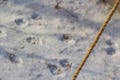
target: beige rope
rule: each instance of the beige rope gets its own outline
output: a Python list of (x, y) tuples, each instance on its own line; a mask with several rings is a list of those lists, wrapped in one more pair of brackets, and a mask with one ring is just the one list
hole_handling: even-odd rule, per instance
[(73, 76), (72, 79), (72, 80), (76, 80), (76, 79), (79, 74), (79, 73), (87, 60), (90, 55), (92, 51), (99, 39), (104, 30), (111, 18), (118, 6), (120, 2), (120, 0), (116, 0), (116, 1), (113, 6), (108, 16), (102, 25), (96, 36), (93, 41), (88, 50), (85, 56), (84, 57), (76, 70), (76, 71)]

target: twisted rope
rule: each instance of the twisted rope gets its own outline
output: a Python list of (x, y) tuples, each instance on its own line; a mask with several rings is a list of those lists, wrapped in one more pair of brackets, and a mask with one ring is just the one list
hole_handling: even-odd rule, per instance
[(106, 27), (111, 18), (116, 10), (120, 2), (120, 0), (116, 0), (116, 1), (113, 6), (109, 14), (108, 15), (108, 16), (105, 20), (97, 34), (90, 46), (85, 56), (84, 57), (76, 70), (76, 71), (73, 76), (72, 79), (72, 80), (76, 80), (76, 79), (79, 74), (79, 73), (87, 60), (89, 57), (92, 51), (99, 39)]

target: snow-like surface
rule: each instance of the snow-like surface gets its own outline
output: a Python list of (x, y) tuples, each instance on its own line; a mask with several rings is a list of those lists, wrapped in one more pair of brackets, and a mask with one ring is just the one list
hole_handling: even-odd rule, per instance
[[(103, 22), (109, 12), (105, 6), (104, 7), (96, 3), (97, 0), (62, 0), (62, 3), (60, 5), (61, 9), (55, 9), (56, 0), (8, 0), (0, 4), (0, 80), (71, 80), (73, 74), (76, 68), (78, 67), (79, 63), (85, 54), (88, 48), (99, 28)], [(120, 14), (116, 13), (113, 17), (93, 51), (91, 55), (78, 77), (77, 80), (120, 80), (120, 23)]]

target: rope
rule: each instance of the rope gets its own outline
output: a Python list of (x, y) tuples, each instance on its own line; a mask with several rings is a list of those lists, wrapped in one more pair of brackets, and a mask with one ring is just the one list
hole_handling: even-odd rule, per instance
[(73, 76), (72, 79), (72, 80), (76, 80), (76, 79), (79, 74), (79, 73), (87, 60), (89, 57), (92, 51), (99, 39), (105, 29), (107, 25), (114, 13), (118, 6), (120, 2), (120, 0), (116, 0), (116, 1), (113, 6), (109, 14), (108, 15), (108, 16), (102, 25), (96, 36), (90, 46), (85, 56), (84, 57), (76, 70), (76, 71)]

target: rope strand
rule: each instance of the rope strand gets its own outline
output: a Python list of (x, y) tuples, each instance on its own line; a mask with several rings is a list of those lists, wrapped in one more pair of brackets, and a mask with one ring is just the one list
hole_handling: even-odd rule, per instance
[(99, 39), (106, 27), (111, 18), (116, 10), (120, 2), (120, 0), (116, 0), (116, 1), (113, 6), (109, 14), (108, 15), (108, 16), (102, 25), (96, 36), (93, 41), (88, 50), (85, 56), (84, 57), (76, 70), (76, 71), (73, 76), (72, 79), (72, 80), (76, 80), (76, 79), (80, 72), (85, 63), (89, 57), (92, 51)]

